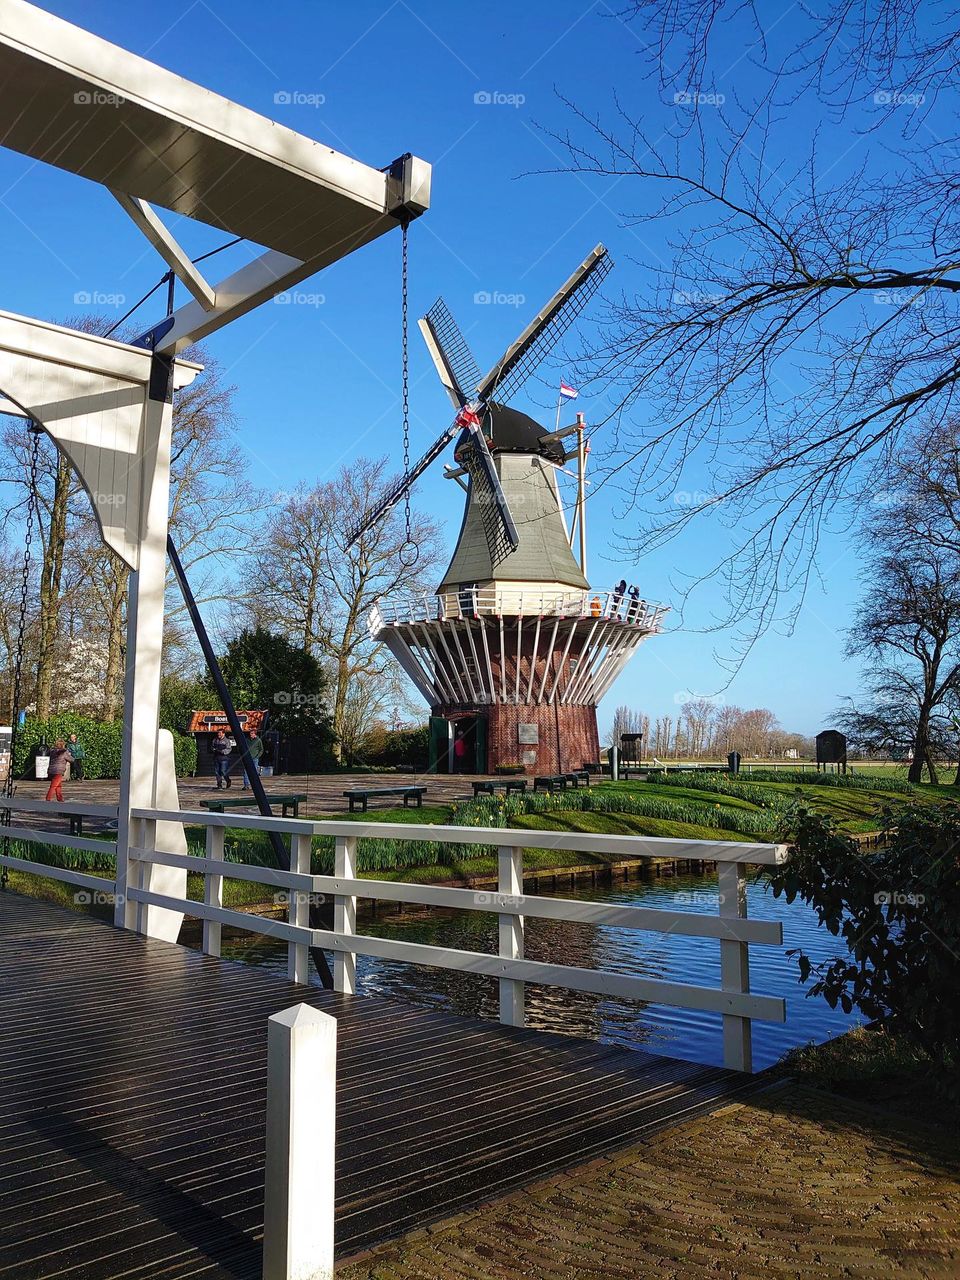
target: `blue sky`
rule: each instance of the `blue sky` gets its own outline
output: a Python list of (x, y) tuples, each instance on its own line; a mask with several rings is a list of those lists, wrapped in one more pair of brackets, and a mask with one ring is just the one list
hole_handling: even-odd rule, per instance
[[(618, 264), (609, 284), (628, 293), (643, 289), (662, 246), (625, 225), (624, 215), (649, 198), (637, 187), (604, 185), (575, 175), (539, 173), (563, 166), (563, 156), (545, 130), (563, 130), (567, 118), (556, 88), (591, 110), (609, 111), (614, 87), (635, 112), (662, 122), (665, 109), (640, 71), (641, 34), (614, 16), (616, 4), (531, 0), (527, 3), (331, 3), (313, 0), (176, 0), (153, 10), (121, 0), (48, 0), (43, 7), (376, 167), (409, 150), (434, 163), (433, 208), (412, 228), (412, 311), (419, 316), (441, 292), (486, 367), (597, 241), (606, 242)], [(399, 235), (380, 241), (298, 288), (303, 302), (266, 305), (214, 337), (208, 345), (238, 385), (239, 435), (257, 482), (279, 493), (328, 474), (360, 454), (400, 456)], [(163, 267), (103, 189), (0, 151), (0, 235), (3, 245), (3, 308), (60, 320), (84, 310), (74, 299), (88, 293), (94, 310), (121, 313), (157, 280)], [(789, 729), (815, 733), (858, 680), (856, 665), (844, 660), (842, 629), (856, 601), (856, 556), (841, 537), (830, 544), (793, 635), (765, 635), (723, 697), (744, 706), (769, 705)], [(674, 714), (685, 696), (719, 691), (728, 679), (712, 656), (731, 644), (723, 635), (667, 633), (643, 646), (601, 710), (602, 727), (620, 701), (655, 715)], [(722, 530), (705, 526), (635, 564), (623, 564), (610, 549), (615, 530), (614, 500), (602, 491), (589, 506), (590, 581), (600, 588), (625, 575), (650, 599), (671, 600), (677, 569), (695, 570), (715, 556)], [(449, 416), (447, 403), (416, 334), (412, 349), (414, 455), (434, 438)], [(459, 523), (459, 490), (435, 470), (420, 485), (417, 501), (446, 522), (452, 547)], [(708, 590), (686, 617), (691, 626), (708, 626), (715, 601)], [(222, 242), (223, 235), (196, 228), (182, 238), (197, 253)], [(750, 71), (735, 43), (726, 64), (731, 86)], [(606, 406), (583, 398), (576, 406), (597, 422)], [(146, 307), (144, 325), (158, 316)]]

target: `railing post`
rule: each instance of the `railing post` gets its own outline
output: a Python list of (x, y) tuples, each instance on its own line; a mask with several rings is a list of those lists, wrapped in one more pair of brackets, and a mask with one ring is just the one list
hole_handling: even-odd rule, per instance
[(268, 1047), (263, 1280), (332, 1280), (334, 1272), (334, 1209), (336, 1070), (337, 1031), (335, 1018), (302, 1003), (268, 1018)]
[[(223, 862), (224, 855), (225, 828), (220, 826), (208, 826), (206, 830), (205, 847), (205, 855), (208, 860)], [(220, 908), (223, 906), (223, 876), (209, 871), (204, 874), (204, 905)], [(219, 957), (221, 953), (221, 923), (215, 920), (204, 920), (203, 927), (202, 949), (205, 954)]]
[[(305, 985), (309, 982), (309, 947), (307, 943), (289, 942), (288, 947), (288, 977), (290, 981)], [(308, 835), (296, 835), (291, 838), (291, 871), (308, 876), (311, 871), (312, 837)], [(310, 893), (292, 887), (289, 892), (290, 904), (288, 914), (289, 923), (309, 929), (310, 909)]]
[[(515, 903), (522, 902), (523, 892), (522, 847), (501, 846), (498, 851), (498, 895), (511, 899)], [(524, 1026), (524, 982), (515, 979), (501, 978), (499, 982), (499, 998), (500, 1020), (504, 1025)], [(520, 959), (524, 954), (524, 921), (521, 915), (500, 913), (499, 918), (499, 954), (501, 958)]]
[[(752, 1073), (752, 1024), (748, 1017), (723, 1014), (723, 1047), (725, 1068)], [(740, 919), (747, 918), (746, 887), (746, 865), (741, 863), (718, 862), (719, 916)], [(732, 940), (720, 940), (722, 990), (746, 994), (750, 991), (749, 976), (748, 943)]]
[[(334, 954), (334, 990), (346, 994), (356, 994), (356, 953), (338, 950)], [(357, 837), (336, 837), (334, 876), (353, 879), (357, 877)], [(334, 930), (337, 934), (348, 936), (356, 934), (357, 897), (350, 895), (336, 895), (334, 905)]]

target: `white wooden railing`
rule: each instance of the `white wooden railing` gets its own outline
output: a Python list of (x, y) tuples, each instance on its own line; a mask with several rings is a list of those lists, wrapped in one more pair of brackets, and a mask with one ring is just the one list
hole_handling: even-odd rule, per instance
[(368, 626), (375, 637), (384, 627), (415, 623), (445, 621), (484, 616), (586, 618), (616, 619), (646, 631), (660, 631), (668, 607), (608, 589), (581, 591), (546, 590), (534, 584), (528, 589), (515, 586), (504, 588), (470, 588), (433, 594), (427, 592), (384, 598), (375, 605), (368, 615)]
[[(615, 997), (722, 1014), (725, 1065), (738, 1070), (752, 1070), (751, 1020), (785, 1021), (784, 1000), (750, 992), (748, 945), (783, 945), (780, 923), (747, 919), (745, 893), (747, 864), (777, 864), (786, 858), (786, 846), (734, 842), (575, 834), (489, 828), (323, 821), (138, 809), (133, 811), (138, 843), (128, 851), (127, 896), (133, 902), (181, 911), (203, 922), (203, 949), (219, 955), (222, 926), (275, 937), (287, 943), (289, 976), (298, 983), (307, 981), (309, 947), (333, 951), (335, 990), (355, 993), (357, 956), (368, 956), (497, 977), (501, 1021), (512, 1026), (524, 1024), (524, 983), (534, 982)], [(688, 859), (715, 863), (719, 876), (719, 915), (525, 895), (523, 891), (523, 847), (602, 854), (617, 860), (636, 858)], [(524, 919), (530, 917), (716, 939), (720, 946), (721, 982), (720, 988), (524, 959)], [(417, 840), (498, 847), (499, 876), (497, 890), (483, 891), (357, 877), (357, 848), (359, 838)], [(357, 931), (357, 898), (497, 913), (499, 920), (499, 947), (496, 955), (366, 935)], [(224, 860), (224, 834), (227, 829), (279, 832), (290, 839), (291, 869), (287, 871)], [(288, 920), (277, 920), (223, 907), (224, 878), (260, 883), (289, 895)], [(143, 889), (143, 872), (150, 864), (183, 869), (204, 875), (203, 901), (172, 897)], [(205, 856), (175, 854), (157, 847), (157, 822), (180, 821), (207, 829)], [(335, 843), (334, 875), (313, 875), (310, 869), (312, 840), (331, 835)], [(311, 894), (334, 897), (333, 930), (309, 927)]]
[[(10, 810), (11, 824), (4, 824), (0, 817), (0, 836), (29, 844), (44, 844), (70, 850), (81, 850), (116, 857), (117, 845), (115, 840), (94, 839), (35, 827), (17, 825), (13, 815), (22, 813), (49, 816), (96, 818), (117, 821), (119, 810), (117, 805), (106, 805), (83, 802), (49, 802), (44, 800), (14, 797), (10, 799), (0, 798), (0, 816)], [(15, 856), (7, 856), (0, 853), (0, 867), (38, 875), (57, 881), (80, 886), (90, 892), (113, 895), (115, 891), (115, 878), (68, 868), (57, 867)]]

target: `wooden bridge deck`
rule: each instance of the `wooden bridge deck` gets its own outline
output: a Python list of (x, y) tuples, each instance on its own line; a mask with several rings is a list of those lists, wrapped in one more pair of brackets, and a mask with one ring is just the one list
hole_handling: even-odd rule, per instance
[(337, 1241), (338, 1257), (556, 1171), (757, 1087), (749, 1078), (680, 1061), (430, 1012), (373, 998), (347, 998), (291, 984), (248, 965), (216, 960), (179, 946), (139, 938), (82, 915), (6, 892), (0, 902), (0, 1280), (72, 1277), (82, 1280), (213, 1278), (217, 1280), (259, 1280), (262, 1224), (266, 1023), (270, 1014), (305, 999), (339, 1020)]

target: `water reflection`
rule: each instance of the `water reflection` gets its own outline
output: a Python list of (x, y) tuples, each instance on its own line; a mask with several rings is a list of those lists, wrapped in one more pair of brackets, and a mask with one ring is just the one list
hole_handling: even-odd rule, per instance
[[(525, 993), (528, 1026), (671, 1055), (703, 1063), (722, 1064), (721, 1016), (530, 984)], [(748, 887), (748, 914), (756, 919), (779, 920), (784, 926), (784, 947), (750, 946), (751, 987), (756, 993), (780, 996), (787, 1000), (787, 1024), (753, 1023), (755, 1066), (771, 1065), (788, 1047), (831, 1038), (857, 1021), (817, 999), (806, 999), (787, 949), (801, 947), (815, 960), (834, 956), (842, 944), (817, 926), (815, 916), (803, 903), (775, 899), (763, 882), (753, 880)], [(600, 926), (527, 919), (525, 949), (530, 959), (710, 986), (720, 985), (719, 943), (715, 940)], [(474, 1017), (494, 1019), (499, 1015), (496, 979), (360, 956), (358, 960), (358, 992)], [(497, 922), (495, 914), (418, 909), (363, 919), (360, 930), (377, 936), (488, 953), (497, 951)], [(718, 912), (716, 879), (711, 876), (680, 876), (563, 892), (557, 896), (713, 914)], [(224, 938), (223, 954), (286, 972), (286, 946), (261, 938)]]

